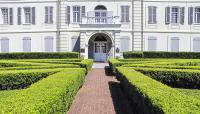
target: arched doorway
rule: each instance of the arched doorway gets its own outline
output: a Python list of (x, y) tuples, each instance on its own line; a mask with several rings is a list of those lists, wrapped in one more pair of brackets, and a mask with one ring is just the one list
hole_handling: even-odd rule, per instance
[(110, 37), (106, 34), (102, 33), (96, 33), (98, 34), (94, 34), (93, 37), (92, 35), (88, 43), (89, 44), (88, 51), (88, 57), (92, 59), (94, 59), (94, 61), (103, 61), (105, 62), (108, 58), (112, 56), (113, 53), (112, 48), (112, 41)]

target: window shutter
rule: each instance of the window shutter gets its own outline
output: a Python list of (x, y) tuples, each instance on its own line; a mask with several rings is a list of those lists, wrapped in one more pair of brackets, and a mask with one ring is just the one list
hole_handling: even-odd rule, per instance
[(188, 24), (191, 25), (193, 24), (193, 12), (194, 8), (193, 7), (189, 7), (188, 10)]
[(1, 41), (1, 52), (9, 52), (9, 39), (7, 38), (2, 38)]
[(166, 25), (170, 24), (170, 7), (166, 7), (165, 10), (165, 23)]
[(9, 17), (10, 15), (9, 24), (12, 25), (13, 25), (13, 8), (9, 8)]
[(72, 47), (71, 48), (73, 52), (79, 52), (80, 50), (80, 37), (74, 36), (76, 37), (72, 37), (71, 42), (72, 40), (72, 46), (71, 44)]
[(122, 37), (120, 40), (120, 52), (124, 52), (129, 51), (129, 37)]
[(127, 6), (126, 7), (126, 22), (130, 22), (129, 17), (129, 8), (131, 7)]
[(121, 22), (124, 22), (125, 20), (124, 15), (125, 17), (124, 13), (125, 11), (124, 6), (121, 6)]
[(66, 23), (69, 24), (71, 20), (69, 19), (71, 18), (70, 15), (71, 10), (70, 12), (70, 6), (67, 6), (66, 9)]
[(112, 11), (108, 11), (107, 14), (107, 22), (108, 24), (112, 24), (113, 18), (113, 12)]
[(51, 24), (54, 23), (53, 18), (53, 11), (54, 7), (50, 7), (50, 22)]
[(48, 7), (45, 7), (45, 22), (47, 25), (48, 21)]
[(35, 7), (32, 7), (32, 24), (35, 25)]
[(148, 7), (148, 24), (151, 24), (152, 22), (152, 9), (151, 8), (153, 7), (149, 6)]
[(200, 52), (200, 38), (194, 38), (193, 41), (193, 51), (196, 52)]
[(21, 25), (21, 8), (19, 6), (17, 14), (18, 20), (18, 25)]
[(148, 51), (156, 51), (156, 44), (157, 46), (156, 41), (157, 39), (153, 37), (152, 37), (148, 39)]
[(171, 41), (171, 51), (174, 52), (178, 52), (179, 50), (179, 39), (177, 38), (172, 38)]
[(85, 10), (85, 6), (82, 6), (81, 11), (81, 16), (84, 17), (86, 16)]
[(2, 8), (0, 8), (0, 24), (3, 24), (3, 20), (2, 13)]
[(186, 8), (182, 7), (180, 9), (180, 24), (184, 25), (184, 21), (185, 13), (185, 9)]
[(53, 52), (53, 37), (46, 37), (45, 40), (45, 52)]
[(153, 9), (153, 23), (156, 24), (157, 22), (157, 7), (154, 6)]
[(23, 52), (31, 52), (31, 38), (23, 38)]

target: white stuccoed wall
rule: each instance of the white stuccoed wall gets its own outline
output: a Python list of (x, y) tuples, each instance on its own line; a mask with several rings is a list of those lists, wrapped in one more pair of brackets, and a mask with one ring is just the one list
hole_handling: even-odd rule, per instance
[[(0, 38), (5, 37), (10, 38), (10, 52), (18, 52), (22, 51), (22, 37), (32, 37), (32, 51), (44, 51), (44, 38), (47, 36), (52, 36), (54, 39), (54, 51), (58, 51), (60, 52), (67, 51), (71, 51), (71, 38), (74, 36), (80, 36), (84, 39), (81, 39), (81, 47), (85, 48), (89, 39), (90, 34), (96, 33), (99, 31), (103, 31), (109, 33), (114, 39), (114, 43), (115, 47), (120, 47), (120, 38), (127, 35), (130, 39), (130, 44), (129, 50), (132, 51), (133, 50), (138, 51), (142, 49), (142, 48), (147, 51), (148, 49), (148, 38), (152, 36), (157, 37), (157, 51), (170, 51), (170, 41), (171, 37), (179, 37), (180, 41), (180, 51), (193, 51), (193, 38), (200, 37), (200, 25), (188, 25), (188, 7), (193, 7), (200, 6), (200, 0), (144, 0), (144, 20), (143, 25), (144, 29), (144, 41), (142, 44), (141, 31), (141, 1), (139, 0), (88, 0), (44, 0), (40, 1), (36, 0), (0, 0), (0, 7), (12, 7), (14, 12), (14, 25), (0, 25)], [(122, 23), (121, 26), (116, 27), (116, 26), (105, 27), (105, 26), (100, 27), (96, 26), (91, 27), (85, 26), (80, 26), (79, 24), (71, 22), (70, 24), (65, 24), (66, 10), (66, 6), (73, 6), (75, 5), (86, 6), (86, 13), (89, 11), (94, 11), (94, 8), (98, 5), (103, 5), (107, 7), (108, 11), (113, 11), (113, 16), (121, 16), (121, 5), (130, 5), (130, 23)], [(169, 25), (165, 25), (165, 6), (176, 6), (185, 7), (185, 24), (176, 26)], [(36, 25), (17, 25), (17, 7), (36, 7)], [(44, 6), (54, 6), (54, 24), (48, 25), (44, 23)], [(147, 6), (157, 6), (157, 24), (152, 26), (148, 25), (147, 20), (148, 22), (148, 14)], [(72, 7), (71, 8), (71, 21), (73, 20)], [(59, 35), (56, 33), (60, 33)]]

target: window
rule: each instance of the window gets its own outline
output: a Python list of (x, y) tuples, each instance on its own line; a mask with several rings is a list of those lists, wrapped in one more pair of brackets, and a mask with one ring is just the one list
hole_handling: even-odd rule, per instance
[(7, 38), (2, 38), (1, 41), (1, 52), (9, 52), (9, 39)]
[(120, 40), (120, 46), (121, 44), (120, 48), (121, 47), (120, 51), (123, 52), (129, 51), (129, 37), (122, 37)]
[(76, 36), (74, 36), (74, 38), (73, 36), (71, 40), (72, 44), (71, 42), (71, 48), (73, 52), (79, 52), (80, 50), (80, 37)]
[(194, 8), (194, 23), (196, 24), (200, 24), (200, 7), (196, 7), (198, 8)]
[(107, 23), (107, 12), (105, 11), (95, 11), (95, 23), (100, 23), (98, 24), (103, 23), (105, 23), (103, 24)]
[(45, 23), (48, 24), (53, 24), (53, 7), (51, 6), (46, 6), (45, 9)]
[(53, 52), (53, 37), (46, 37), (45, 40), (45, 52)]
[[(22, 24), (35, 24), (35, 7), (30, 8), (32, 7), (24, 7), (24, 21), (23, 19), (24, 23)], [(21, 15), (18, 15), (18, 18), (19, 20), (19, 16)], [(17, 13), (19, 14), (21, 13), (20, 12)], [(18, 9), (19, 12), (20, 10)]]
[(156, 44), (157, 40), (155, 37), (151, 37), (149, 38), (148, 39), (148, 51), (156, 51), (156, 47), (157, 43)]
[(193, 51), (196, 52), (200, 52), (200, 38), (194, 38), (193, 41)]
[(24, 8), (25, 22), (26, 24), (30, 24), (31, 22), (31, 8)]
[(148, 24), (156, 24), (157, 23), (156, 16), (156, 11), (157, 7), (155, 6), (149, 6), (148, 9)]
[(1, 8), (2, 15), (3, 23), (1, 24), (9, 24), (9, 19), (8, 8)]
[(28, 38), (23, 38), (23, 52), (31, 52), (31, 38), (27, 37)]
[(0, 8), (0, 24), (9, 25), (13, 25), (13, 8)]
[(80, 22), (80, 6), (73, 6), (73, 22)]
[(168, 24), (182, 24), (183, 26), (185, 19), (185, 7), (178, 7), (174, 6), (176, 7), (166, 7), (165, 12), (165, 22), (166, 26)]
[(179, 8), (177, 7), (172, 7), (171, 10), (171, 23), (174, 24), (178, 24), (179, 22)]
[(177, 38), (171, 38), (171, 51), (174, 52), (178, 52), (179, 50), (179, 39)]
[(66, 9), (66, 21), (65, 21), (67, 25), (68, 23), (69, 25), (71, 16), (70, 13), (71, 12), (70, 8), (71, 10), (70, 6), (67, 6)]
[(129, 12), (130, 6), (121, 6), (121, 22), (130, 22), (129, 17)]

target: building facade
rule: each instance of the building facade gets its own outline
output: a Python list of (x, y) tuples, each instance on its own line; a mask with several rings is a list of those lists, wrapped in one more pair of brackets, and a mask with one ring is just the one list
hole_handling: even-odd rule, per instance
[(46, 0), (0, 0), (0, 52), (57, 52), (74, 51), (79, 52), (86, 58), (92, 58), (96, 61), (104, 61), (108, 58), (115, 57), (122, 57), (122, 52), (129, 51), (171, 51), (200, 52), (200, 0), (122, 0)]

